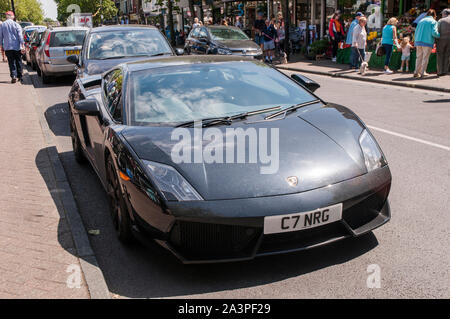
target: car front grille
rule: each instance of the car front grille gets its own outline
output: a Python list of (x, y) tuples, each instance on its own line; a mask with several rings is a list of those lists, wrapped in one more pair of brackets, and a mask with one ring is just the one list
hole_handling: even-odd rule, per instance
[(212, 259), (240, 258), (251, 256), (257, 240), (260, 237), (261, 229), (251, 227), (231, 225), (215, 224), (182, 221), (178, 221), (171, 230), (170, 238), (170, 242), (174, 247), (178, 251), (185, 257), (191, 259), (203, 259), (201, 258)]

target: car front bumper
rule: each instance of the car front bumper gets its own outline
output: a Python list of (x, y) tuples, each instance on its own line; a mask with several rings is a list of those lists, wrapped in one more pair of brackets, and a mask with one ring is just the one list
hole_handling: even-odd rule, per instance
[[(169, 250), (184, 263), (211, 263), (247, 260), (260, 256), (284, 253), (307, 249), (331, 243), (349, 237), (360, 236), (390, 221), (390, 207), (387, 199), (391, 184), (391, 174), (387, 166), (368, 173), (339, 183), (317, 189), (295, 194), (265, 197), (228, 200), (185, 202), (176, 202), (168, 204), (168, 212), (172, 218), (170, 225), (164, 235), (155, 239), (158, 243)], [(309, 229), (268, 235), (263, 233), (265, 216), (299, 213), (333, 205), (338, 203), (343, 203), (342, 219), (336, 222)], [(141, 229), (134, 234), (144, 241), (151, 239)]]

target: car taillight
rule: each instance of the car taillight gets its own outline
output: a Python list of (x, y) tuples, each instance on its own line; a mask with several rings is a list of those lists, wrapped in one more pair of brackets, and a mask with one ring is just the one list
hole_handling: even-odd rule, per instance
[(45, 44), (44, 51), (47, 57), (50, 57), (49, 48), (50, 38), (51, 34), (49, 33)]

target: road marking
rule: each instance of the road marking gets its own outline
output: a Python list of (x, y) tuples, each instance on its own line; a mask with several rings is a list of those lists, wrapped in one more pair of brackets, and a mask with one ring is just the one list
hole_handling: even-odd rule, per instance
[(443, 145), (431, 142), (421, 139), (398, 133), (384, 129), (368, 125), (366, 126), (370, 128), (370, 129), (386, 133), (392, 135), (410, 140), (421, 143), (431, 146), (443, 149), (449, 151), (450, 151), (450, 147), (448, 146)]

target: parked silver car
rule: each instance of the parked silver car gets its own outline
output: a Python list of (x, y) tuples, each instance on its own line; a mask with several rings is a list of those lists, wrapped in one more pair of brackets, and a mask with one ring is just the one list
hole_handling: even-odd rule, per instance
[(49, 83), (52, 77), (59, 76), (74, 74), (75, 68), (74, 64), (67, 62), (66, 57), (73, 55), (79, 55), (81, 50), (86, 33), (89, 28), (79, 27), (56, 27), (56, 28), (48, 28), (42, 37), (41, 43), (36, 53), (37, 67), (37, 73), (42, 77), (43, 83)]

